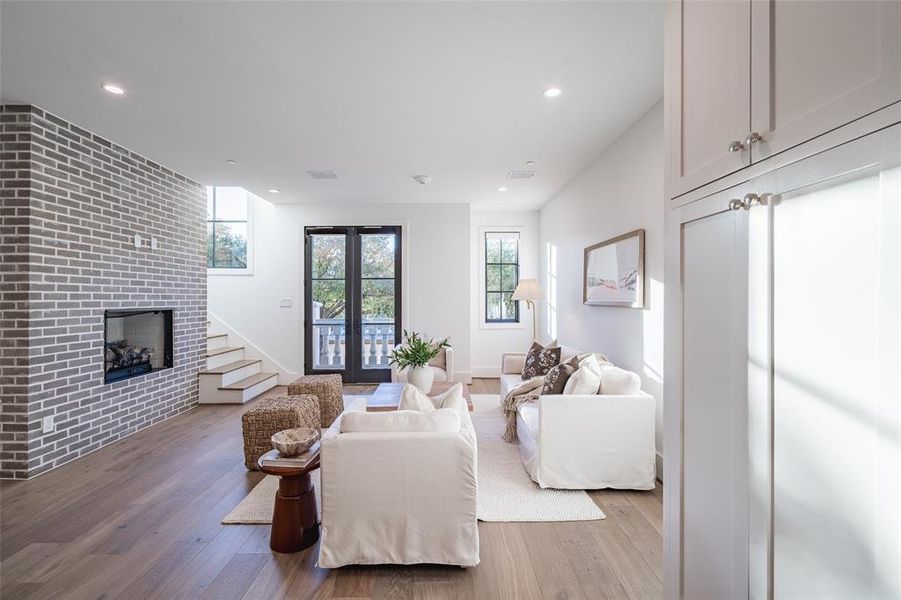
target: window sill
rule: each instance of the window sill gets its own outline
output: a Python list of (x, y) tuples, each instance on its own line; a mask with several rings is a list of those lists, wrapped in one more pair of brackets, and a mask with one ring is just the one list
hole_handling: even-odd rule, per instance
[(521, 321), (519, 322), (490, 322), (480, 321), (479, 325), (479, 329), (486, 330), (524, 330), (529, 328)]

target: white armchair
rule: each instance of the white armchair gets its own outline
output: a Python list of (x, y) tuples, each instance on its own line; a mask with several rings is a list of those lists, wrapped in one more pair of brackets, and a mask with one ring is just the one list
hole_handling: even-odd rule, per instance
[[(439, 354), (428, 363), (434, 374), (434, 382), (449, 382), (454, 381), (454, 353), (452, 347), (447, 347), (439, 350)], [(407, 375), (406, 370), (398, 370), (397, 365), (391, 364), (391, 382), (407, 383)]]
[[(656, 474), (655, 423), (655, 398), (635, 387), (624, 394), (564, 395), (541, 396), (536, 402), (522, 404), (517, 411), (517, 432), (521, 457), (529, 476), (542, 487), (566, 489), (654, 489)], [(509, 353), (502, 356), (501, 397), (520, 382), (525, 354)], [(562, 353), (564, 361), (580, 352), (566, 347)]]
[[(473, 566), (479, 563), (479, 541), (476, 511), (477, 484), (476, 438), (465, 403), (459, 410), (461, 427), (459, 431), (369, 431), (341, 432), (340, 417), (323, 435), (321, 446), (321, 472), (322, 514), (319, 565), (327, 569), (353, 564), (407, 564), (428, 563)], [(366, 409), (364, 400), (349, 407), (346, 411)]]

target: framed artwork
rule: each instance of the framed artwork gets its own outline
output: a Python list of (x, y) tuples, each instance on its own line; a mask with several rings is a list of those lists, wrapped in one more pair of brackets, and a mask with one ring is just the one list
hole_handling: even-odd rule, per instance
[(585, 248), (584, 253), (583, 286), (583, 304), (590, 305), (644, 308), (644, 245), (645, 233), (644, 229), (639, 229)]

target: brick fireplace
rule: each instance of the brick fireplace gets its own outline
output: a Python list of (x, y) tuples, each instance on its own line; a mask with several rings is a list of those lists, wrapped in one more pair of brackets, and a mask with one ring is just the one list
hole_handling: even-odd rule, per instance
[[(194, 181), (35, 106), (5, 105), (0, 108), (0, 229), (4, 261), (0, 261), (0, 398), (0, 478), (25, 478), (41, 473), (195, 406), (198, 398), (198, 373), (204, 362), (206, 326), (205, 188)], [(105, 316), (146, 312), (147, 307), (171, 309), (171, 347), (166, 368), (166, 341), (152, 355), (149, 371), (107, 382)], [(146, 348), (150, 338), (128, 340), (150, 321), (121, 334), (128, 346)]]

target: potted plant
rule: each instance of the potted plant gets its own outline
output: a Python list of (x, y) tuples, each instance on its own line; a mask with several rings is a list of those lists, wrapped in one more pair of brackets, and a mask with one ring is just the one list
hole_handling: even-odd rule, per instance
[(442, 349), (449, 346), (447, 337), (439, 341), (432, 339), (427, 339), (419, 333), (403, 330), (403, 343), (392, 351), (390, 359), (390, 364), (396, 364), (400, 370), (407, 369), (407, 381), (425, 393), (428, 393), (431, 389), (434, 377), (432, 369), (428, 366), (429, 362), (437, 356)]

